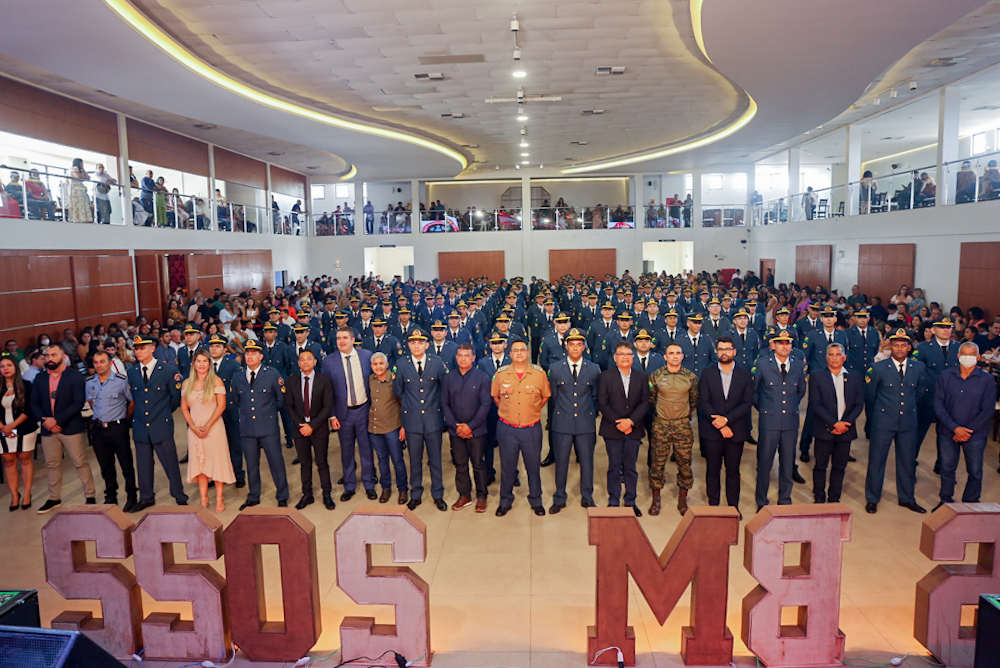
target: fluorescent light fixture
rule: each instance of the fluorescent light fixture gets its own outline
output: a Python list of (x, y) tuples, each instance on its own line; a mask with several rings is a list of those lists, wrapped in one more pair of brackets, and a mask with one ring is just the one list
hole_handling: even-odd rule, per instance
[(527, 142), (523, 141), (519, 144), (521, 148), (525, 148), (529, 146), (529, 145)]
[(103, 0), (107, 5), (129, 25), (154, 45), (187, 69), (229, 92), (269, 108), (311, 120), (325, 125), (408, 143), (435, 151), (455, 160), (465, 169), (469, 164), (461, 153), (441, 144), (416, 136), (354, 121), (346, 120), (271, 96), (242, 83), (206, 64), (184, 48), (154, 24), (126, 0)]
[(529, 155), (529, 153), (525, 152), (526, 153), (521, 153), (521, 157), (528, 157)]
[(526, 76), (526, 72), (522, 70), (518, 70), (518, 71), (513, 72), (513, 76), (517, 78), (522, 78)]
[(520, 164), (529, 164), (530, 161), (526, 160), (524, 160), (520, 162), (522, 163)]
[(516, 120), (520, 122), (524, 122), (528, 120), (528, 118), (523, 112), (519, 112), (517, 118), (516, 116)]

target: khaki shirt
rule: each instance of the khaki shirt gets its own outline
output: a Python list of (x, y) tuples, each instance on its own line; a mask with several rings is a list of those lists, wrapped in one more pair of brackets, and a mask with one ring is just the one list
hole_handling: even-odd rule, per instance
[(542, 408), (551, 396), (550, 385), (546, 374), (542, 368), (536, 365), (529, 365), (520, 379), (511, 364), (500, 368), (494, 375), (491, 390), (492, 397), (499, 400), (498, 414), (500, 419), (515, 427), (531, 426), (540, 420)]
[(696, 411), (698, 402), (698, 378), (693, 372), (683, 367), (676, 373), (670, 372), (667, 366), (663, 366), (652, 373), (648, 379), (650, 390), (650, 401), (655, 407), (656, 412), (655, 418), (659, 420), (689, 420)]
[(385, 380), (379, 381), (374, 373), (369, 376), (369, 387), (371, 403), (369, 417), (368, 432), (374, 434), (385, 434), (401, 428), (400, 402), (393, 392), (393, 383), (394, 375), (391, 371), (386, 374)]

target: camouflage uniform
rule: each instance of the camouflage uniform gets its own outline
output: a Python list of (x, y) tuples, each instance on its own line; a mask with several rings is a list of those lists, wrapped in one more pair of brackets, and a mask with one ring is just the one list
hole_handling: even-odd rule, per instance
[(655, 410), (650, 441), (652, 453), (652, 463), (649, 476), (651, 489), (661, 490), (665, 483), (665, 465), (672, 450), (675, 456), (678, 470), (677, 481), (679, 489), (690, 490), (693, 484), (691, 465), (693, 442), (691, 419), (696, 412), (698, 399), (698, 378), (693, 372), (683, 367), (675, 373), (664, 366), (649, 375), (650, 400)]

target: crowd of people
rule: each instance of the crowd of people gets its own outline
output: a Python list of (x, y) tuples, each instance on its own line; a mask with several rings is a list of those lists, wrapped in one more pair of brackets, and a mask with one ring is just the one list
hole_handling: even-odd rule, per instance
[[(82, 483), (87, 503), (96, 503), (97, 491), (85, 443), (92, 446), (104, 481), (103, 502), (119, 503), (119, 481), (124, 480), (124, 510), (135, 513), (155, 504), (154, 461), (159, 460), (176, 504), (187, 504), (186, 484), (196, 484), (201, 505), (225, 509), (225, 484), (248, 489), (240, 509), (262, 502), (261, 452), (267, 460), (278, 506), (288, 506), (291, 492), (281, 445), (295, 450), (300, 482), (299, 509), (315, 503), (314, 466), (324, 507), (335, 509), (331, 440), (340, 456), (341, 503), (363, 490), (368, 500), (418, 507), (424, 499), (424, 461), (430, 470), (430, 497), (437, 509), (448, 510), (441, 449), (447, 431), (457, 496), (450, 508), (485, 512), (499, 471), (498, 517), (511, 511), (522, 467), (528, 481), (528, 502), (535, 515), (556, 514), (567, 505), (571, 452), (577, 454), (580, 504), (637, 507), (641, 445), (645, 444), (651, 515), (660, 515), (669, 462), (676, 464), (677, 510), (687, 512), (695, 434), (706, 462), (705, 489), (710, 504), (740, 507), (740, 465), (746, 443), (756, 446), (755, 508), (770, 504), (773, 462), (778, 461), (778, 504), (789, 504), (794, 484), (807, 484), (798, 464), (812, 462), (812, 496), (817, 503), (840, 501), (853, 441), (863, 432), (869, 441), (865, 491), (867, 512), (878, 512), (889, 451), (895, 445), (897, 503), (919, 514), (927, 511), (916, 502), (917, 457), (928, 430), (935, 424), (939, 502), (953, 502), (959, 459), (964, 455), (967, 477), (961, 500), (978, 503), (982, 487), (984, 453), (997, 395), (995, 378), (979, 364), (1000, 350), (1000, 317), (989, 323), (979, 307), (949, 311), (905, 285), (885, 305), (853, 288), (849, 296), (822, 288), (785, 284), (739, 271), (713, 274), (569, 277), (552, 284), (540, 279), (429, 281), (351, 277), (342, 285), (326, 275), (265, 293), (173, 295), (162, 323), (145, 319), (64, 331), (59, 342), (42, 333), (25, 349), (8, 340), (0, 360), (5, 389), (0, 417), (0, 445), (12, 510), (32, 508), (33, 451), (40, 446), (48, 474), (48, 498), (37, 510), (47, 514), (62, 504), (62, 453), (67, 453)], [(607, 450), (607, 500), (594, 497), (595, 451), (599, 435)], [(555, 465), (555, 486), (546, 512), (539, 469)], [(179, 458), (173, 424), (181, 418), (187, 426), (187, 454)]]

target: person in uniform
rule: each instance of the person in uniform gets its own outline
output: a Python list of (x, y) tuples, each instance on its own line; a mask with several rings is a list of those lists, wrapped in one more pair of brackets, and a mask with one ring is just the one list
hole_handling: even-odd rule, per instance
[(302, 352), (306, 350), (313, 352), (316, 363), (316, 368), (317, 372), (322, 372), (323, 362), (323, 352), (321, 344), (316, 341), (310, 340), (312, 330), (309, 325), (301, 322), (294, 325), (293, 329), (295, 340), (291, 347), (291, 356), (289, 362), (290, 367), (297, 365), (297, 361)]
[(754, 366), (761, 347), (761, 341), (758, 332), (750, 326), (750, 314), (744, 309), (739, 309), (735, 314), (733, 320), (733, 328), (731, 335), (736, 352), (735, 362), (738, 367), (748, 370)]
[[(917, 408), (917, 450), (918, 454), (928, 430), (936, 418), (934, 404), (937, 382), (945, 368), (959, 368), (958, 352), (960, 343), (951, 340), (954, 324), (950, 317), (945, 317), (933, 323), (933, 338), (929, 341), (924, 341), (917, 344), (912, 357), (925, 365), (927, 376), (927, 392), (920, 398)], [(934, 467), (934, 473), (940, 473), (940, 449), (938, 449)]]
[[(285, 380), (297, 367), (297, 363), (292, 358), (294, 354), (291, 348), (291, 344), (286, 343), (281, 339), (279, 326), (269, 321), (263, 327), (264, 341), (262, 345), (263, 357), (262, 363), (266, 366), (275, 368)], [(294, 447), (293, 440), (295, 433), (287, 409), (283, 408), (280, 413), (281, 422), (285, 437), (285, 447), (290, 449)], [(245, 484), (245, 477), (241, 478), (239, 473), (242, 469), (242, 464), (237, 474), (237, 487), (242, 487), (239, 480), (243, 479)], [(229, 435), (229, 428), (227, 422), (227, 435)], [(282, 323), (281, 327), (288, 327)], [(239, 446), (242, 452), (242, 445)]]
[(448, 371), (453, 371), (456, 367), (455, 357), (457, 350), (457, 345), (446, 339), (447, 326), (441, 320), (437, 320), (430, 326), (431, 338), (428, 353), (440, 359)]
[[(506, 352), (507, 344), (507, 338), (494, 331), (489, 338), (490, 354), (481, 358), (477, 363), (478, 367), (489, 375), (491, 379), (501, 367), (509, 365), (512, 360)], [(487, 485), (494, 484), (496, 475), (494, 453), (497, 447), (497, 436), (498, 414), (497, 407), (494, 403), (487, 418), (487, 434), (484, 449), (484, 460), (487, 476)], [(519, 481), (515, 480), (516, 487)]]
[(388, 323), (381, 315), (372, 320), (372, 335), (366, 338), (362, 342), (362, 347), (373, 353), (377, 352), (381, 352), (386, 355), (390, 369), (395, 367), (397, 359), (403, 354), (401, 345), (398, 339), (394, 336), (387, 333)]
[(169, 481), (170, 493), (179, 506), (187, 505), (187, 496), (183, 488), (174, 436), (173, 412), (180, 406), (182, 377), (177, 368), (157, 360), (152, 356), (156, 341), (151, 336), (138, 334), (133, 338), (133, 349), (138, 363), (127, 368), (127, 375), (130, 392), (135, 402), (133, 417), (133, 439), (135, 446), (139, 493), (139, 502), (133, 506), (132, 512), (138, 512), (155, 505), (154, 470), (154, 453), (159, 460)]
[(601, 345), (605, 336), (615, 328), (614, 316), (615, 312), (615, 305), (608, 299), (600, 308), (599, 316), (590, 322), (587, 334), (587, 345), (589, 350), (593, 351), (594, 356), (593, 360), (603, 368), (600, 358)]
[(702, 370), (715, 361), (714, 342), (707, 336), (702, 333), (703, 313), (695, 312), (688, 315), (686, 319), (688, 331), (683, 335), (678, 337), (677, 342), (683, 353), (683, 366), (700, 378)]
[(235, 401), (239, 411), (243, 454), (246, 464), (248, 483), (248, 495), (240, 510), (259, 504), (261, 495), (260, 452), (264, 451), (275, 487), (278, 507), (287, 507), (289, 494), (285, 464), (282, 455), (278, 414), (284, 405), (285, 391), (284, 379), (276, 369), (263, 365), (263, 349), (257, 341), (251, 339), (244, 347), (246, 365), (245, 370), (233, 376), (232, 384)]
[(138, 492), (133, 457), (129, 435), (129, 422), (135, 408), (126, 375), (112, 374), (109, 354), (99, 349), (93, 356), (94, 374), (86, 379), (85, 389), (87, 401), (93, 412), (89, 433), (90, 442), (96, 455), (105, 485), (104, 504), (117, 505), (118, 477), (115, 464), (116, 458), (121, 469), (125, 485), (126, 501), (122, 511), (130, 513), (138, 502)]
[(625, 486), (624, 505), (632, 508), (637, 518), (643, 514), (635, 504), (638, 476), (636, 465), (638, 453), (645, 430), (643, 419), (649, 407), (650, 392), (647, 383), (648, 377), (640, 371), (633, 369), (634, 352), (630, 343), (624, 340), (617, 342), (612, 353), (614, 365), (602, 372), (598, 394), (598, 404), (602, 415), (599, 433), (604, 438), (608, 457), (607, 487), (610, 507), (618, 506), (623, 481)]
[(615, 366), (615, 361), (613, 357), (613, 353), (616, 348), (618, 343), (623, 341), (627, 343), (631, 346), (634, 340), (634, 333), (632, 328), (633, 316), (629, 311), (623, 311), (616, 316), (616, 327), (604, 335), (601, 342), (598, 363), (606, 370)]
[(650, 438), (650, 448), (653, 452), (649, 475), (652, 497), (649, 513), (657, 516), (661, 510), (661, 491), (665, 483), (665, 463), (672, 453), (677, 465), (678, 502), (677, 507), (682, 516), (687, 512), (687, 495), (693, 484), (691, 465), (693, 442), (691, 420), (696, 413), (698, 402), (698, 379), (694, 372), (683, 366), (684, 354), (681, 344), (674, 343), (666, 347), (666, 364), (655, 371), (648, 378), (649, 394), (654, 413)]
[[(271, 307), (268, 312), (268, 322), (274, 325), (276, 329), (277, 341), (286, 344), (293, 340), (293, 334), (291, 328), (285, 323), (281, 321), (281, 310), (276, 307)], [(265, 324), (265, 332), (266, 330), (266, 323)]]
[(915, 502), (915, 490), (918, 444), (917, 407), (922, 398), (930, 389), (925, 364), (915, 359), (910, 359), (911, 340), (905, 329), (899, 327), (890, 337), (891, 357), (874, 363), (865, 376), (867, 401), (872, 405), (870, 449), (865, 488), (866, 512), (876, 514), (882, 495), (885, 471), (889, 450), (895, 441), (896, 479), (899, 505), (922, 515), (928, 511)]
[(246, 484), (246, 476), (243, 465), (242, 441), (239, 429), (239, 412), (237, 408), (233, 391), (233, 377), (243, 371), (242, 367), (235, 357), (226, 353), (228, 340), (219, 334), (215, 334), (210, 337), (208, 347), (215, 375), (222, 380), (227, 394), (227, 406), (222, 416), (228, 443), (230, 455), (235, 477), (235, 488), (243, 488)]
[(536, 515), (545, 516), (545, 510), (542, 504), (542, 495), (540, 469), (542, 438), (541, 423), (541, 411), (551, 396), (550, 382), (541, 367), (529, 364), (530, 354), (528, 346), (523, 338), (518, 337), (510, 344), (511, 365), (500, 369), (493, 375), (491, 395), (498, 408), (498, 442), (501, 460), (501, 479), (500, 502), (495, 515), (502, 517), (510, 511), (514, 498), (513, 489), (519, 462), (523, 458), (529, 485), (528, 501)]
[(575, 450), (580, 467), (580, 482), (581, 504), (584, 508), (596, 507), (593, 496), (594, 454), (596, 439), (597, 400), (601, 372), (599, 366), (583, 358), (587, 339), (579, 329), (569, 329), (565, 337), (566, 358), (553, 365), (549, 371), (549, 380), (552, 397), (548, 404), (553, 407), (548, 427), (553, 441), (556, 487), (549, 513), (556, 514), (564, 508), (567, 500), (566, 487), (569, 469), (570, 453)]
[(722, 306), (718, 297), (712, 297), (707, 305), (708, 316), (704, 316), (702, 334), (711, 338), (713, 350), (714, 349), (716, 340), (722, 336), (729, 336), (731, 329), (731, 323), (727, 317), (722, 313)]
[(176, 366), (182, 378), (187, 378), (190, 374), (191, 361), (195, 352), (204, 347), (201, 340), (201, 331), (192, 324), (188, 324), (183, 331), (184, 339), (184, 346), (177, 350), (176, 357)]

